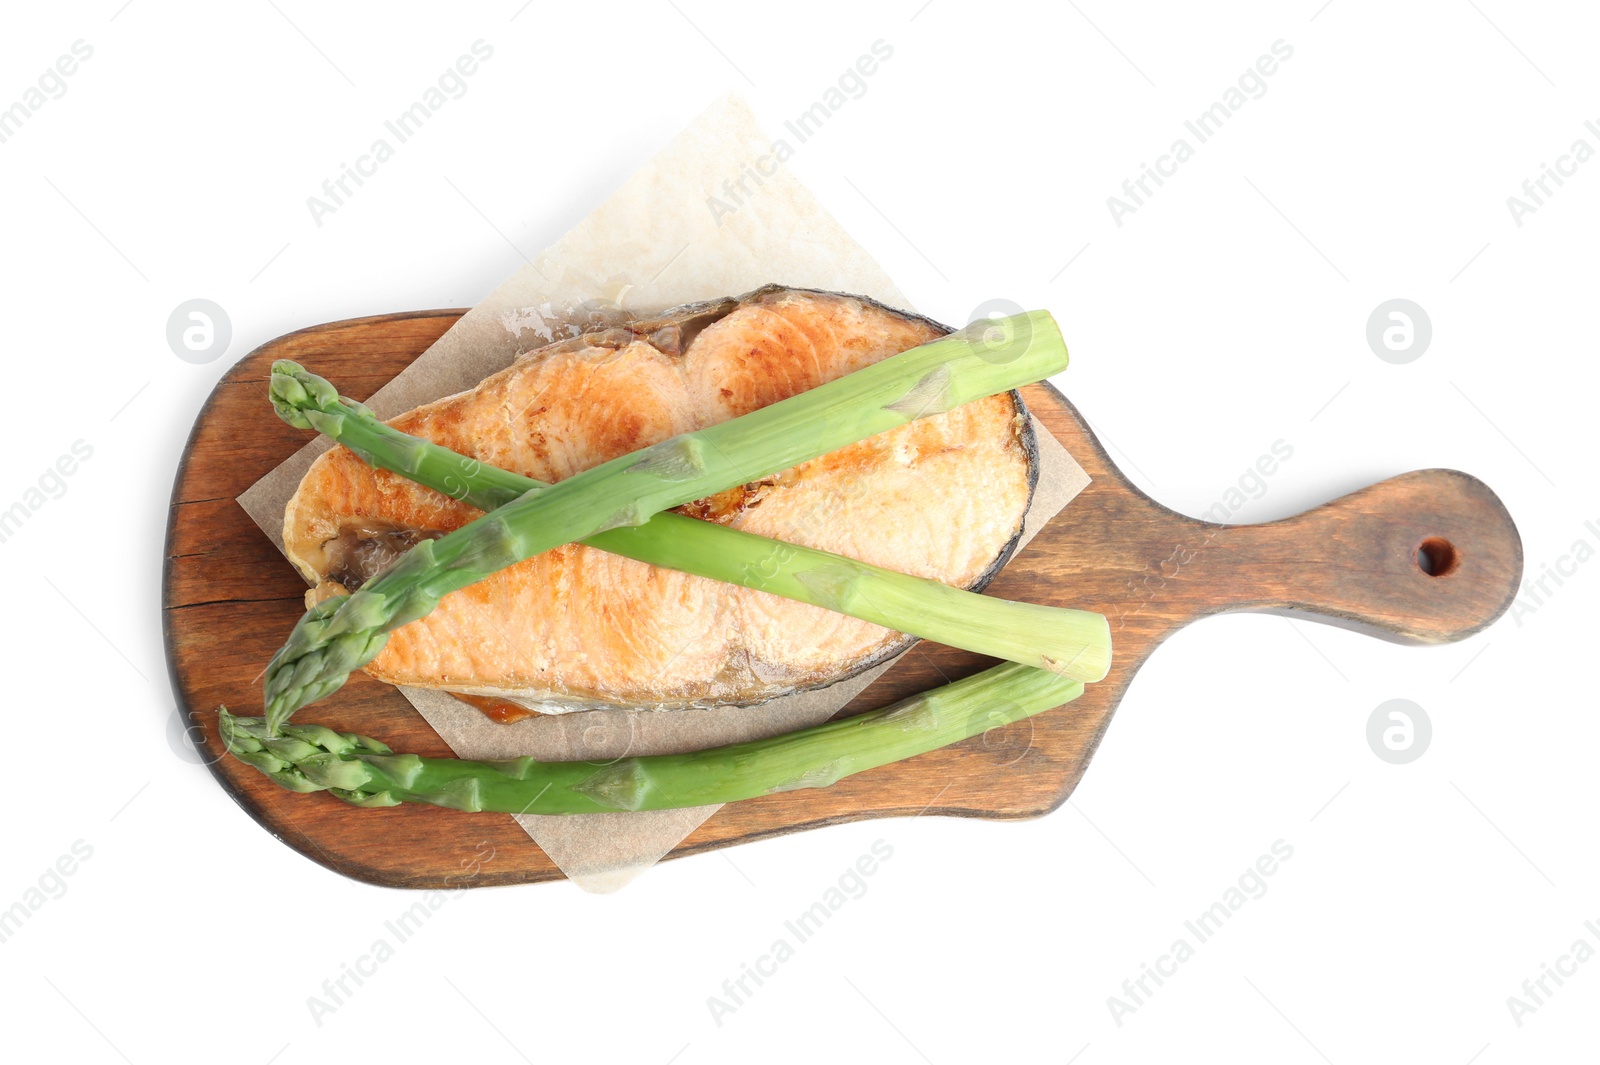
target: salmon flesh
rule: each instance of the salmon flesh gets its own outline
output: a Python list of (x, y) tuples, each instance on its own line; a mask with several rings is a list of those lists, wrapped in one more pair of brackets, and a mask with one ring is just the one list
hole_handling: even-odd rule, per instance
[[(570, 544), (538, 555), (444, 597), (433, 613), (399, 628), (365, 671), (382, 681), (510, 702), (542, 713), (603, 707), (655, 709), (752, 704), (848, 678), (907, 649), (914, 638), (815, 606)], [(693, 305), (534, 349), (474, 389), (421, 406), (388, 423), (483, 462), (551, 483), (670, 437), (739, 416), (943, 335), (947, 328), (860, 297), (770, 286), (739, 298)], [(1035, 440), (1020, 396), (1013, 391), (927, 417), (792, 468), (678, 509), (697, 518), (966, 588), (979, 589), (999, 570), (1017, 544), (1037, 476)], [(312, 587), (307, 602), (354, 591), (422, 539), (438, 537), (475, 519), (482, 512), (392, 473), (371, 468), (342, 446), (316, 459), (287, 507), (284, 529), (286, 553)]]

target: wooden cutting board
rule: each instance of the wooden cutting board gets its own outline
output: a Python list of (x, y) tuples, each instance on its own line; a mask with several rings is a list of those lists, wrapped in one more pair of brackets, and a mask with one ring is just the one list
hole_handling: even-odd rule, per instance
[[(1116, 660), (1110, 675), (1073, 704), (944, 749), (846, 779), (828, 789), (787, 792), (724, 806), (669, 854), (668, 858), (851, 820), (928, 813), (1003, 819), (1040, 816), (1058, 807), (1076, 787), (1134, 674), (1165, 637), (1198, 618), (1229, 611), (1282, 612), (1356, 628), (1401, 642), (1434, 643), (1459, 640), (1484, 628), (1508, 608), (1520, 584), (1523, 559), (1518, 531), (1496, 494), (1476, 478), (1451, 470), (1423, 470), (1392, 478), (1292, 518), (1254, 526), (1215, 525), (1183, 516), (1149, 499), (1122, 475), (1070, 403), (1048, 384), (1024, 388), (1026, 403), (1092, 477), (1090, 485), (1012, 560), (988, 590), (999, 597), (1103, 611), (1113, 622)], [(272, 360), (289, 357), (336, 382), (351, 397), (363, 401), (432, 344), (464, 312), (449, 310), (372, 317), (316, 326), (272, 341), (238, 362), (217, 385), (194, 425), (173, 489), (164, 568), (163, 627), (173, 686), (214, 775), (249, 814), (285, 843), (334, 871), (377, 884), (419, 888), (535, 882), (563, 875), (508, 815), (469, 815), (414, 804), (377, 812), (351, 807), (329, 796), (291, 794), (224, 753), (216, 731), (216, 707), (259, 715), (261, 670), (303, 611), (304, 584), (234, 499), (307, 442), (308, 436), (275, 418), (265, 392)], [(449, 757), (451, 751), (397, 691), (358, 672), (342, 690), (318, 705), (318, 723), (382, 738), (397, 750)], [(992, 663), (966, 652), (926, 643), (913, 649), (841, 712), (866, 710), (964, 676)], [(462, 874), (487, 844), (496, 856), (468, 880)]]

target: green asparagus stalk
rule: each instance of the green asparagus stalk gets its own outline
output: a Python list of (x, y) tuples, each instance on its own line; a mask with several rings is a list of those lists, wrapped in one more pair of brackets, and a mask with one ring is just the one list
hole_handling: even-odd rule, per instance
[(628, 757), (612, 762), (540, 762), (530, 758), (484, 761), (397, 754), (378, 740), (313, 725), (287, 725), (276, 731), (262, 718), (237, 717), (219, 709), (219, 730), (228, 750), (291, 791), (326, 791), (354, 805), (376, 807), (421, 803), (467, 811), (524, 814), (570, 814), (668, 809), (724, 803), (781, 791), (826, 787), (844, 777), (939, 748), (1067, 703), (1081, 695), (1083, 683), (1011, 662), (889, 706), (784, 735), (690, 753)]
[(1049, 313), (1042, 311), (985, 321), (745, 415), (641, 449), (524, 496), (439, 539), (421, 542), (378, 577), (348, 597), (329, 598), (308, 610), (268, 665), (265, 684), (266, 725), (274, 733), (299, 708), (329, 694), (381, 651), (391, 631), (430, 612), (445, 595), (545, 550), (612, 529), (641, 525), (659, 512), (754, 480), (914, 420), (1046, 377), (1066, 367), (1067, 352)]
[[(1098, 613), (1007, 601), (848, 559), (831, 553), (771, 539), (672, 512), (662, 512), (641, 526), (612, 529), (586, 539), (587, 545), (636, 560), (771, 593), (826, 608), (922, 638), (1091, 682), (1102, 679), (1110, 667), (1111, 643), (1108, 621)], [(370, 465), (393, 472), (488, 512), (548, 485), (480, 462), (382, 423), (363, 405), (339, 396), (330, 382), (285, 359), (273, 365), (269, 394), (280, 417), (296, 427), (316, 429), (346, 446)]]

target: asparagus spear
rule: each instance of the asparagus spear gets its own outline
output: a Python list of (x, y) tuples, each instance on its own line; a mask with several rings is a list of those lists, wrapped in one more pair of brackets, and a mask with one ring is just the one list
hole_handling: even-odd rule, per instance
[(1050, 314), (1038, 311), (1006, 319), (988, 320), (727, 422), (684, 434), (597, 466), (550, 487), (531, 492), (441, 538), (420, 543), (378, 577), (350, 596), (330, 598), (307, 611), (268, 666), (265, 683), (266, 725), (274, 733), (297, 709), (337, 690), (348, 676), (381, 652), (389, 632), (429, 613), (444, 595), (548, 549), (612, 529), (640, 525), (659, 512), (781, 470), (913, 420), (1046, 377), (1065, 368), (1068, 354)]
[[(1101, 614), (997, 599), (802, 546), (775, 540), (671, 512), (662, 512), (641, 526), (613, 529), (588, 538), (585, 544), (636, 560), (768, 592), (837, 611), (919, 637), (1091, 682), (1102, 679), (1110, 667), (1110, 626)], [(361, 404), (339, 396), (331, 383), (286, 359), (274, 363), (269, 392), (278, 415), (295, 427), (313, 428), (350, 448), (367, 464), (393, 472), (488, 512), (548, 485), (480, 462), (386, 425)]]
[(1083, 683), (1011, 662), (877, 710), (771, 738), (689, 753), (630, 757), (611, 762), (539, 762), (531, 758), (479, 761), (397, 754), (378, 740), (313, 725), (284, 725), (280, 733), (261, 718), (237, 717), (219, 709), (219, 730), (228, 750), (291, 791), (327, 791), (355, 805), (377, 807), (419, 802), (471, 812), (566, 814), (667, 809), (723, 803), (780, 791), (826, 787), (846, 776), (939, 748), (1067, 703), (1081, 695)]

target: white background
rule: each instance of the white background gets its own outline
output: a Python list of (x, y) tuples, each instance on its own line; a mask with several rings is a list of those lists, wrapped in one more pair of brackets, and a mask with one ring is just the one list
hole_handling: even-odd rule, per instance
[[(1600, 961), (1584, 965), (1518, 1026), (1505, 1001), (1600, 921), (1600, 864), (1594, 854), (1596, 564), (1582, 566), (1539, 608), (1459, 645), (1419, 650), (1279, 617), (1217, 618), (1178, 635), (1141, 672), (1071, 805), (1037, 822), (866, 822), (665, 864), (611, 898), (560, 884), (456, 896), (319, 1027), (306, 1004), (416, 899), (340, 878), (274, 842), (173, 746), (157, 587), (170, 481), (195, 413), (224, 368), (276, 334), (334, 318), (473, 303), (598, 203), (723, 90), (742, 90), (776, 135), (880, 38), (894, 54), (790, 163), (927, 314), (957, 322), (990, 297), (1050, 308), (1065, 326), (1075, 363), (1061, 381), (1141, 488), (1191, 514), (1207, 509), (1279, 438), (1295, 451), (1240, 520), (1270, 520), (1414, 467), (1451, 466), (1482, 476), (1520, 522), (1531, 575), (1600, 534), (1593, 462), (1595, 241), (1600, 160), (1585, 165), (1518, 227), (1505, 201), (1600, 119), (1594, 13), (1582, 5), (1346, 0), (1211, 5), (857, 4), (454, 5), (102, 2), (13, 9), (0, 40), (0, 107), (11, 103), (80, 38), (94, 54), (0, 151), (1, 267), (7, 306), (4, 507), (80, 438), (94, 455), (0, 552), (8, 598), (9, 719), (0, 908), (19, 900), (78, 839), (93, 852), (0, 951), (1, 1053), (10, 1060), (445, 1061), (1076, 1060), (1591, 1061)], [(305, 202), (480, 37), (495, 54), (438, 116), (319, 228)], [(1294, 853), (1255, 899), (1119, 1027), (1106, 1002), (1280, 838)], [(894, 850), (867, 888), (720, 1026), (706, 1003), (880, 838)], [(1143, 207), (1116, 226), (1105, 203), (1281, 38), (1294, 55)], [(168, 313), (194, 296), (222, 304), (235, 331), (226, 357), (202, 366), (179, 361), (164, 340)], [(1367, 315), (1394, 296), (1418, 301), (1433, 320), (1432, 346), (1408, 366), (1380, 361), (1364, 340)], [(1426, 708), (1434, 741), (1411, 765), (1385, 764), (1366, 745), (1368, 715), (1397, 696)]]

